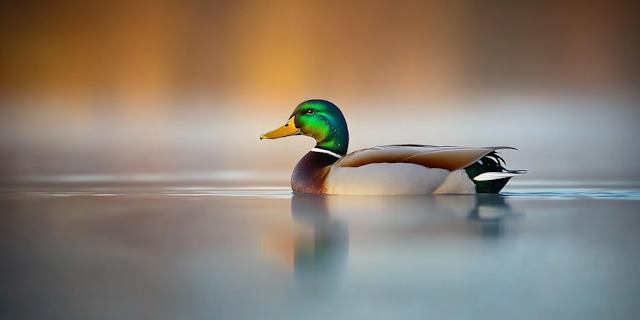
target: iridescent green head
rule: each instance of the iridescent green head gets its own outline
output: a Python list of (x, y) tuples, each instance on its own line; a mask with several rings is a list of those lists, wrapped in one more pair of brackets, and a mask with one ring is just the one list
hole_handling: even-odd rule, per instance
[(349, 137), (346, 121), (340, 109), (331, 102), (323, 100), (308, 100), (298, 105), (293, 112), (286, 124), (275, 130), (262, 135), (260, 139), (274, 139), (294, 135), (306, 135), (314, 138), (317, 142), (317, 147), (329, 150), (345, 156), (347, 152)]

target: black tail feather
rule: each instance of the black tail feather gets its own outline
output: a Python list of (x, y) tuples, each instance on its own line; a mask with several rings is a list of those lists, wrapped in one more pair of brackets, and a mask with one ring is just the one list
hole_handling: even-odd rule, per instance
[(494, 151), (484, 156), (477, 162), (465, 168), (468, 175), (474, 183), (476, 187), (476, 193), (499, 193), (504, 187), (510, 179), (511, 177), (493, 180), (481, 181), (477, 181), (473, 179), (481, 174), (488, 172), (506, 172), (522, 174), (527, 172), (524, 170), (508, 170), (502, 165), (506, 165), (505, 160)]

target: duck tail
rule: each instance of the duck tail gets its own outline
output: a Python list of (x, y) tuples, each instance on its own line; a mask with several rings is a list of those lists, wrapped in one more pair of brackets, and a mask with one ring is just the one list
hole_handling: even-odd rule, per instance
[(476, 186), (476, 193), (499, 193), (502, 189), (512, 177), (522, 175), (527, 173), (527, 170), (509, 170), (504, 167), (505, 161), (494, 151), (489, 153), (473, 164), (465, 168), (465, 170)]

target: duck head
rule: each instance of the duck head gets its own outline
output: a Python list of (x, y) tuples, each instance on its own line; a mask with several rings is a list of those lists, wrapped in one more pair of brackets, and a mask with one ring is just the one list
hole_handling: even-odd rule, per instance
[(286, 123), (279, 128), (261, 135), (260, 139), (275, 139), (289, 136), (300, 135), (310, 136), (315, 139), (317, 143), (316, 148), (322, 148), (345, 156), (347, 152), (349, 137), (346, 121), (342, 113), (338, 107), (329, 101), (321, 100), (308, 100), (300, 104), (296, 107)]

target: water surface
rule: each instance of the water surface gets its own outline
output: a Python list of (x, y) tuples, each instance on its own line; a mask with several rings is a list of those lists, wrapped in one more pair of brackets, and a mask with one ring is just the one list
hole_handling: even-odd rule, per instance
[(501, 195), (468, 196), (456, 195), (400, 196), (328, 196), (292, 194), (290, 188), (274, 186), (122, 186), (82, 187), (61, 184), (42, 187), (5, 188), (1, 192), (0, 252), (2, 256), (0, 318), (5, 319), (381, 319), (410, 318), (453, 319), (639, 319), (640, 281), (637, 276), (640, 265), (640, 189), (634, 184), (620, 186), (522, 185), (508, 189)]

